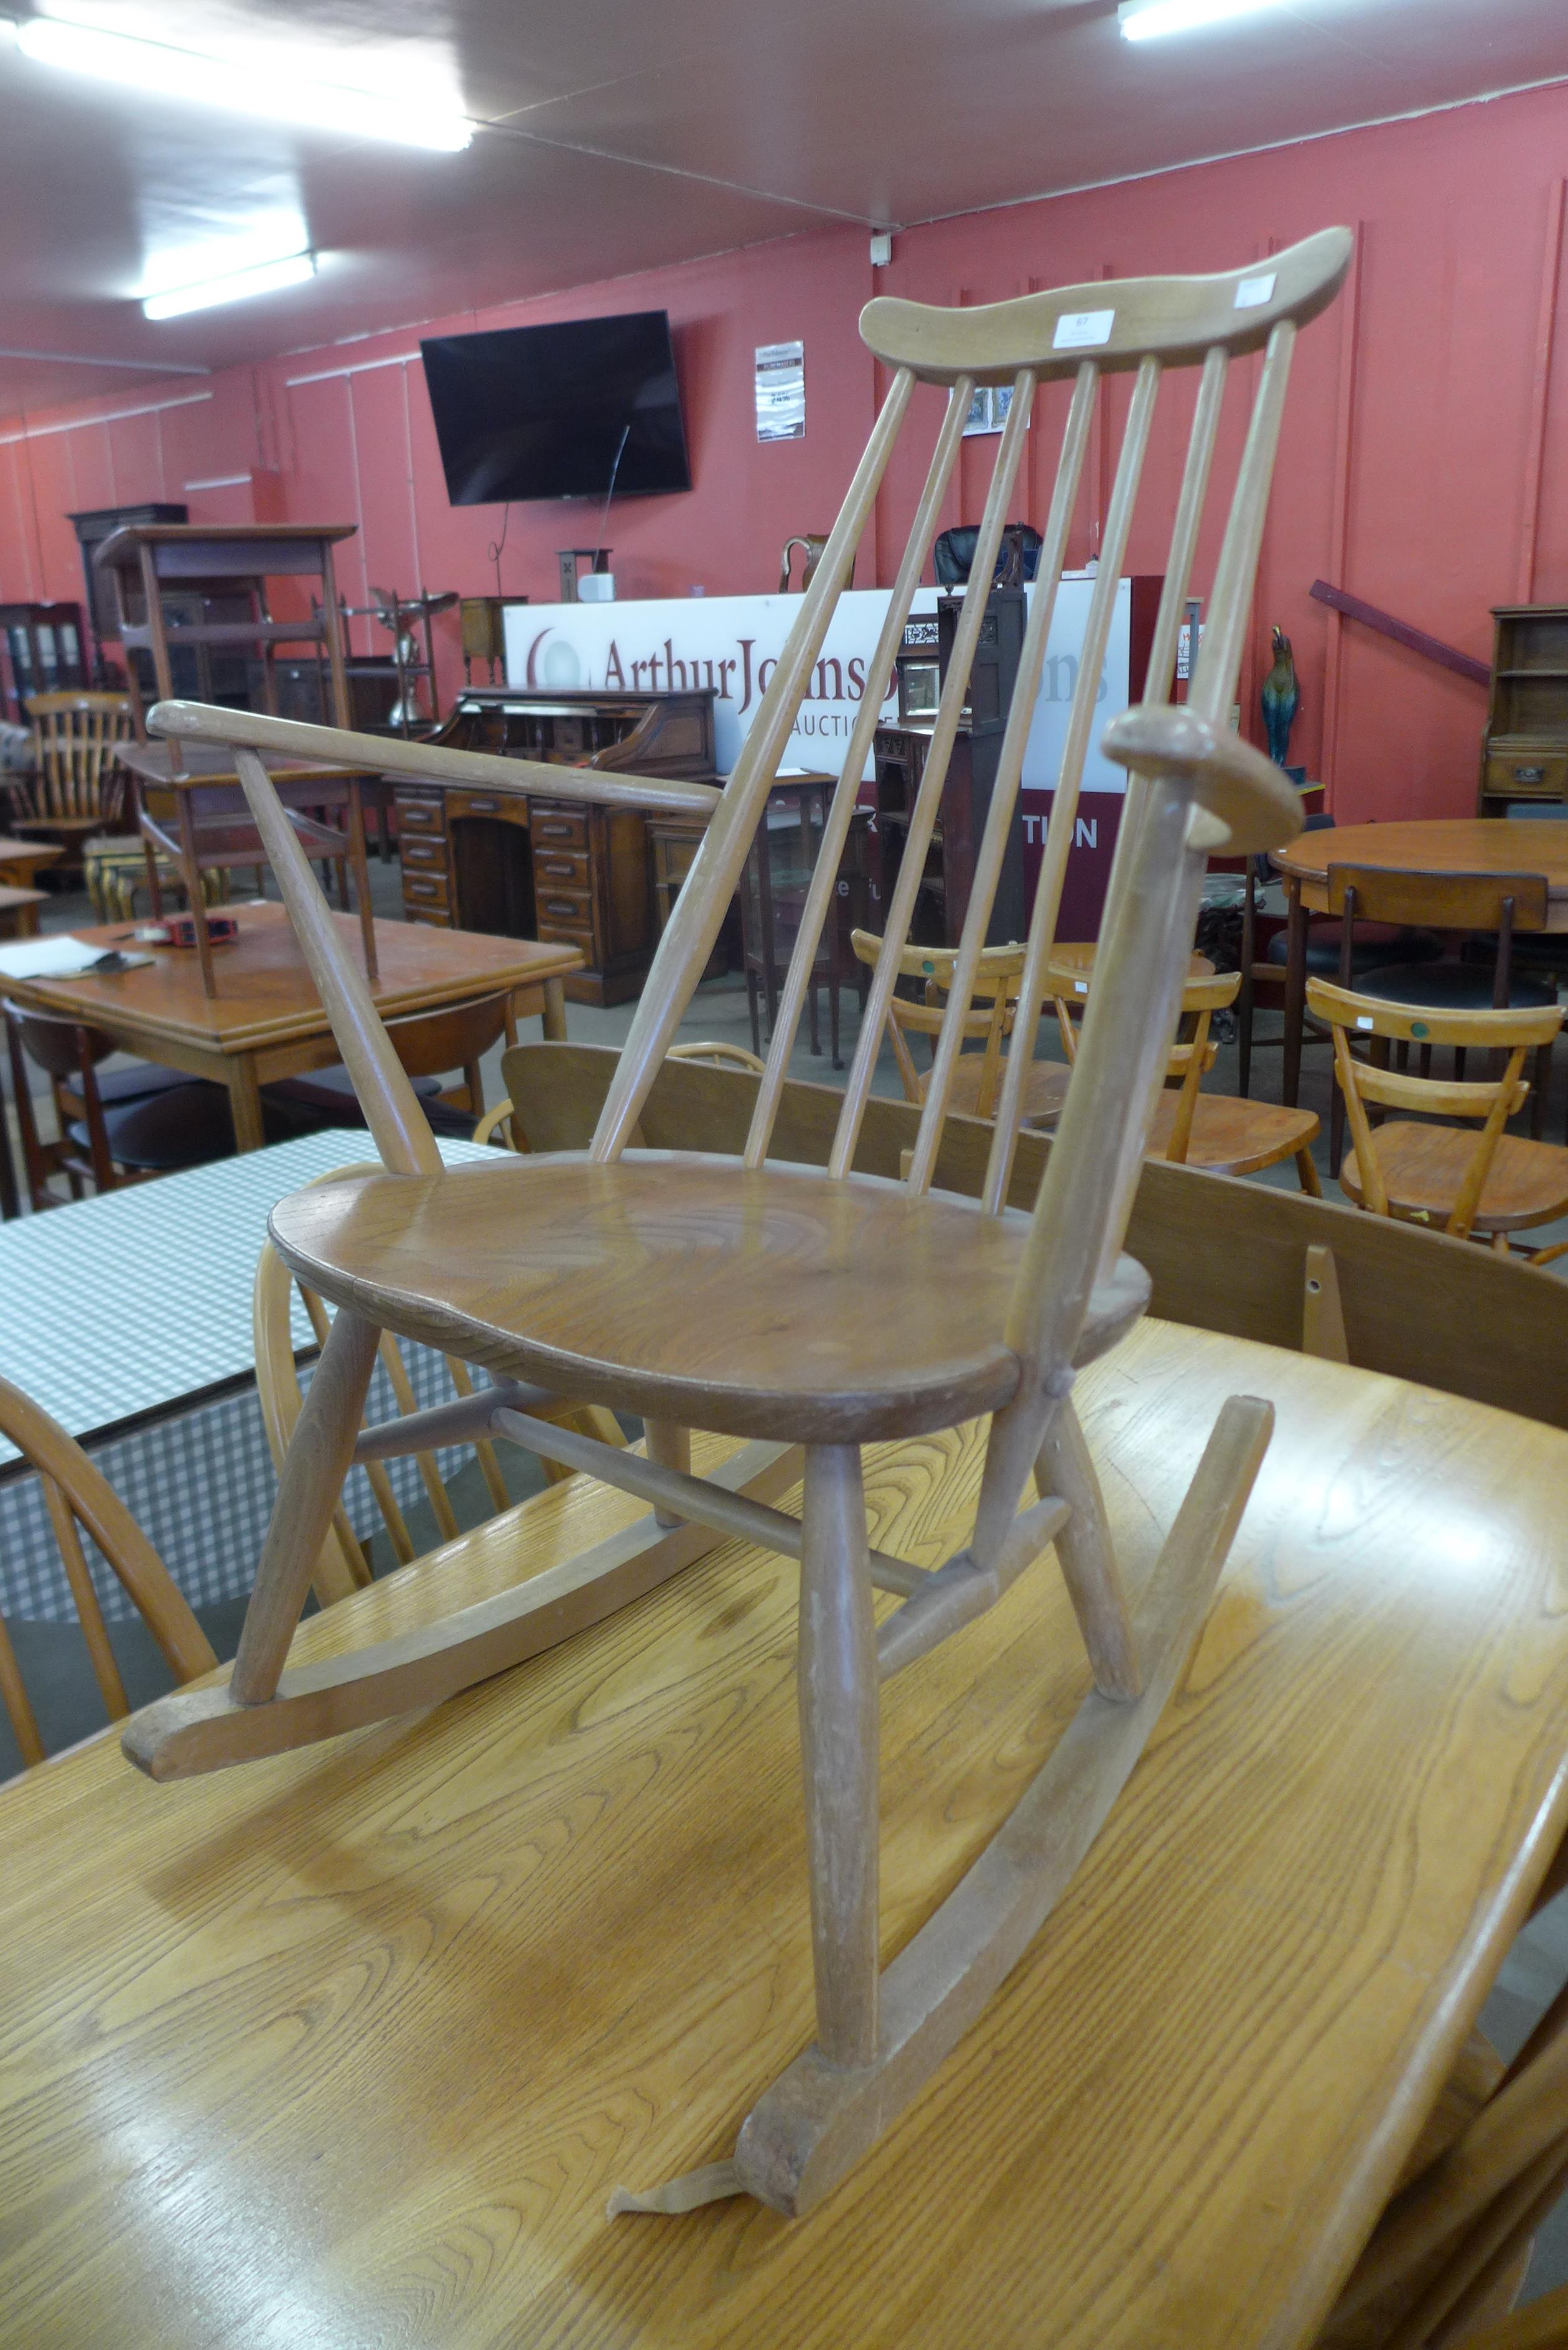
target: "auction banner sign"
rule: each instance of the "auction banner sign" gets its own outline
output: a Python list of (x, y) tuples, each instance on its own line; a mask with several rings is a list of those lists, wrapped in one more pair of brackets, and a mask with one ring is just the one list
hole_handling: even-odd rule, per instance
[[(799, 596), (764, 596), (510, 607), (505, 613), (507, 681), (522, 691), (670, 691), (708, 689), (715, 695), (715, 756), (720, 774), (729, 774), (802, 604)], [(888, 602), (888, 590), (847, 591), (840, 599), (780, 767), (836, 772), (866, 691), (880, 691), (882, 722), (897, 723), (896, 681), (867, 676)], [(1097, 749), (1104, 725), (1129, 704), (1131, 588), (1119, 581), (1071, 860), (1061, 929), (1064, 937), (1096, 934), (1127, 778)], [(1060, 583), (1023, 775), (1018, 821), (1023, 827), (1027, 889), (1032, 892), (1078, 672), (1094, 579), (1069, 574)], [(935, 612), (937, 590), (919, 590), (913, 610)]]

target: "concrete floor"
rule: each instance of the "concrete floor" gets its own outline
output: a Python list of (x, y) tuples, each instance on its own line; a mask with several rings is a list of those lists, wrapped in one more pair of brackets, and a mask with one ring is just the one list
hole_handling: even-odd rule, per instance
[[(1481, 2026), (1506, 2057), (1511, 2055), (1568, 1979), (1568, 1895), (1563, 1896), (1521, 1932), (1506, 1960), (1480, 2016)], [(89, 1681), (76, 1697), (77, 1664), (56, 1659), (57, 1627), (31, 1627), (24, 1669), (51, 1680), (50, 1709), (60, 1708), (50, 1742), (64, 1742), (79, 1702), (83, 1718), (70, 1734), (82, 1736), (100, 1720)], [(682, 1037), (753, 1045), (745, 987), (738, 973), (701, 984), (680, 1031)], [(1300, 1101), (1323, 1121), (1314, 1154), (1326, 1196), (1341, 1196), (1328, 1175), (1328, 1116), (1332, 1078), (1329, 1051), (1320, 1045), (1305, 1053)], [(1529, 2300), (1568, 2281), (1568, 2201), (1566, 2198), (1541, 2231), (1524, 2294)], [(569, 1004), (566, 1027), (573, 1041), (619, 1045), (636, 1008), (629, 1003), (605, 1010)], [(149, 1640), (142, 1657), (140, 1624), (123, 1627), (135, 1702), (153, 1694), (161, 1668)], [(803, 1035), (792, 1057), (791, 1075), (822, 1084), (843, 1084), (827, 1055), (827, 1004), (823, 994), (820, 1055), (814, 1055)], [(1568, 1111), (1568, 1048), (1559, 1050), (1549, 1095), (1545, 1139), (1562, 1142)], [(82, 927), (93, 918), (85, 896), (60, 894), (47, 910), (43, 928), (54, 932)], [(396, 918), (401, 910), (400, 869), (396, 861), (371, 864), (377, 913)], [(1257, 1099), (1280, 1100), (1282, 1055), (1267, 1046), (1254, 1052), (1252, 1093)], [(238, 1605), (209, 1612), (208, 1634), (222, 1655), (232, 1654), (242, 1610)], [(1206, 1088), (1220, 1095), (1238, 1091), (1238, 1055), (1233, 1043), (1222, 1043)], [(846, 1066), (858, 1027), (858, 1006), (852, 992), (842, 999), (842, 1058)], [(884, 1045), (876, 1075), (875, 1091), (896, 1097), (902, 1090), (890, 1051)], [(493, 1107), (502, 1095), (498, 1047), (485, 1065), (486, 1102)], [(1289, 1161), (1251, 1180), (1298, 1189), (1297, 1170)], [(1537, 1244), (1568, 1236), (1567, 1222), (1531, 1235)], [(1278, 1015), (1263, 1014), (1259, 1031), (1264, 1037), (1278, 1032)], [(1042, 1055), (1060, 1058), (1054, 1036), (1042, 1032)], [(1551, 1270), (1568, 1278), (1567, 1257)]]

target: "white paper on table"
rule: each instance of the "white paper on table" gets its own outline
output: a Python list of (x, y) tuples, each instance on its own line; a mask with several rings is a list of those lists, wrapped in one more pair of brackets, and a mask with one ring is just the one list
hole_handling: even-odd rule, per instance
[(0, 977), (20, 980), (76, 975), (93, 968), (109, 950), (99, 944), (88, 944), (68, 934), (18, 941), (0, 947)]

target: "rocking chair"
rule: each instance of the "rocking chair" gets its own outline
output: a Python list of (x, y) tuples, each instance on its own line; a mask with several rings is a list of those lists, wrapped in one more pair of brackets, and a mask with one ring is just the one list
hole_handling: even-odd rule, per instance
[[(617, 2207), (673, 2210), (742, 2191), (791, 2215), (812, 2207), (887, 2129), (982, 2008), (1072, 1879), (1184, 1669), (1270, 1437), (1271, 1408), (1234, 1397), (1220, 1414), (1147, 1587), (1126, 1592), (1071, 1394), (1075, 1367), (1115, 1346), (1147, 1306), (1148, 1276), (1120, 1251), (1172, 1043), (1206, 858), (1280, 846), (1302, 823), (1289, 780), (1228, 729), (1294, 338), (1342, 282), (1352, 241), (1333, 229), (1241, 274), (1085, 286), (964, 311), (873, 300), (860, 329), (891, 381), (867, 452), (660, 946), (588, 1151), (444, 1168), (256, 754), (371, 763), (386, 746), (252, 714), (168, 702), (150, 714), (152, 733), (230, 746), (387, 1172), (321, 1185), (278, 1204), (269, 1229), (284, 1262), (337, 1312), (293, 1438), (241, 1645), (228, 1685), (171, 1695), (130, 1724), (125, 1751), (156, 1779), (261, 1756), (433, 1700), (559, 1639), (735, 1534), (800, 1560), (799, 1683), (818, 2037), (759, 2099), (729, 2160)], [(745, 1149), (739, 1159), (639, 1149), (638, 1118), (716, 938), (918, 380), (947, 390), (946, 410), (868, 676), (889, 674), (980, 383), (1013, 390), (920, 787), (826, 1171), (769, 1160), (770, 1139), (878, 709), (864, 698), (831, 806)], [(1052, 1544), (1073, 1597), (1096, 1686), (1021, 1804), (955, 1889), (884, 1970), (878, 1929), (877, 1687), (989, 1607)], [(348, 1462), (460, 1440), (506, 1438), (647, 1501), (651, 1513), (615, 1538), (411, 1640), (287, 1673), (287, 1650)], [(857, 1145), (1039, 384), (1073, 387), (1014, 697), (907, 1183), (855, 1173)], [(1196, 368), (1198, 394), (1143, 703), (1111, 723), (1103, 746), (1131, 775), (1093, 994), (1056, 1138), (1033, 1215), (1006, 1209), (1022, 1091), (1029, 1077), (1081, 777), (1162, 373)], [(934, 1192), (931, 1182), (1009, 831), (1101, 381), (1112, 370), (1134, 376), (981, 1200)], [(868, 1549), (859, 1451), (988, 1415), (992, 1423), (971, 1541), (936, 1570)], [(1167, 706), (1231, 357), (1263, 353), (1189, 704)], [(383, 1328), (489, 1369), (495, 1384), (453, 1404), (359, 1433), (359, 1412)], [(649, 1457), (605, 1445), (545, 1418), (566, 1398), (644, 1415)], [(691, 1429), (739, 1441), (706, 1477), (691, 1473)], [(803, 1474), (803, 1516), (772, 1506)], [(604, 780), (552, 767), (587, 797)]]

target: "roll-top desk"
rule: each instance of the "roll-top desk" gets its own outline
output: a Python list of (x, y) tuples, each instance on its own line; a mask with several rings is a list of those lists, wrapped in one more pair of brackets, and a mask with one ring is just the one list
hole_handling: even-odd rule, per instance
[[(492, 786), (476, 793), (436, 784), (398, 782), (396, 795), (406, 917), (419, 922), (571, 944), (580, 949), (587, 967), (565, 983), (572, 999), (604, 1005), (636, 995), (647, 972), (656, 935), (650, 886), (648, 819), (639, 813)], [(562, 764), (714, 784), (712, 692), (607, 692), (472, 688), (462, 693), (435, 743)], [(688, 825), (700, 836), (697, 819), (668, 819)]]

